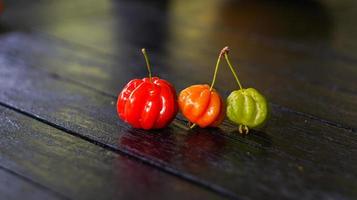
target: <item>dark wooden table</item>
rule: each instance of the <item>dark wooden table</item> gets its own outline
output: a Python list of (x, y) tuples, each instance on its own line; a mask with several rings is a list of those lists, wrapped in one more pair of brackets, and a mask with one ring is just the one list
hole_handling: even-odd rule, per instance
[[(357, 199), (357, 2), (352, 0), (291, 1), (175, 0), (148, 1), (110, 0), (35, 0), (7, 0), (6, 11), (0, 19), (0, 199), (225, 199)], [(244, 86), (258, 88), (269, 99), (272, 110), (271, 118), (264, 129), (242, 136), (237, 131), (237, 127), (227, 121), (217, 129), (186, 129), (184, 119), (179, 115), (167, 129), (152, 131), (134, 130), (117, 118), (115, 103), (117, 94), (129, 79), (148, 75), (139, 49), (146, 46), (151, 57), (154, 74), (171, 81), (178, 91), (192, 84), (210, 82), (218, 51), (225, 45), (230, 45), (232, 61), (236, 64)], [(237, 87), (227, 67), (222, 67), (217, 82), (217, 88), (225, 97)]]

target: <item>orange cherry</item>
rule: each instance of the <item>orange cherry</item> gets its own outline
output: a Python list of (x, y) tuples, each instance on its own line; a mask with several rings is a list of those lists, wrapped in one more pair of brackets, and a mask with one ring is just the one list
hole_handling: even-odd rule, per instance
[(202, 84), (200, 85), (193, 85), (181, 91), (179, 96), (178, 103), (182, 113), (190, 122), (198, 125), (203, 128), (210, 126), (218, 126), (222, 121), (224, 117), (225, 112), (223, 110), (225, 106), (221, 97), (217, 91), (206, 84)]
[(215, 70), (212, 81), (211, 85), (203, 84), (193, 85), (188, 87), (180, 92), (178, 100), (179, 107), (183, 115), (193, 124), (190, 128), (194, 127), (197, 123), (201, 128), (208, 127), (215, 127), (219, 125), (223, 120), (225, 116), (225, 109), (224, 102), (219, 94), (213, 87), (215, 83), (216, 78), (220, 62), (224, 52), (222, 50), (216, 62)]

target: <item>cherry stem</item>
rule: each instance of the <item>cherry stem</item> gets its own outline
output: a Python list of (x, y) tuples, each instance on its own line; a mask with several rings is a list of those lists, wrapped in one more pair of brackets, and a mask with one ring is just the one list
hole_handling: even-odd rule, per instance
[(189, 129), (193, 129), (196, 125), (195, 123), (190, 126), (189, 125)]
[(215, 83), (219, 67), (221, 59), (224, 53), (224, 49), (222, 49), (218, 57), (215, 67), (215, 69), (213, 77), (210, 88), (210, 90), (212, 90)]
[[(210, 86), (210, 90), (211, 92), (213, 88), (215, 83), (218, 72), (219, 67), (220, 63), (222, 57), (225, 52), (225, 49), (222, 49), (218, 57), (215, 67), (215, 69), (212, 81)], [(191, 129), (192, 129), (197, 125), (194, 123), (188, 127), (190, 128)]]
[(239, 86), (242, 91), (243, 89), (243, 88), (235, 71), (234, 68), (231, 63), (228, 56), (229, 49), (228, 47), (224, 47), (222, 50), (223, 53), (226, 61), (229, 66), (232, 73), (235, 78), (235, 79)]
[(147, 68), (149, 75), (150, 82), (152, 80), (152, 76), (150, 64), (148, 56), (145, 48), (142, 48), (142, 52), (144, 56), (146, 62)]
[(249, 132), (249, 127), (245, 125), (239, 125), (239, 133), (241, 134), (245, 134), (246, 136)]

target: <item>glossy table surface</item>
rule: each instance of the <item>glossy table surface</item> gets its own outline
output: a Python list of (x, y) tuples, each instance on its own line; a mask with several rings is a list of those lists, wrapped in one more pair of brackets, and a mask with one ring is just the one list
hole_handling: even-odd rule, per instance
[[(290, 1), (268, 0), (239, 1), (229, 0), (162, 0), (158, 1), (120, 0), (60, 0), (7, 0), (5, 4), (5, 11), (0, 18), (0, 197), (6, 199), (234, 199), (357, 199), (357, 23), (357, 2), (352, 0)], [(226, 45), (230, 45), (230, 56), (237, 69), (244, 87), (258, 88), (270, 101), (271, 115), (265, 127), (260, 130), (253, 130), (246, 136), (239, 134), (238, 128), (226, 119), (219, 128), (188, 130), (186, 121), (180, 113), (166, 129), (149, 131), (134, 129), (118, 119), (115, 106), (117, 95), (129, 80), (148, 76), (140, 49), (144, 47), (148, 50), (154, 74), (171, 81), (178, 92), (191, 84), (210, 83), (218, 53)], [(217, 90), (226, 98), (237, 86), (227, 66), (222, 64), (216, 84)]]

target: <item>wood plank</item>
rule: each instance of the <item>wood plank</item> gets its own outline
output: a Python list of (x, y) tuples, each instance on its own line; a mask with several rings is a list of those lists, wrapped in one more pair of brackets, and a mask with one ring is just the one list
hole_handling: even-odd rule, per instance
[(2, 199), (10, 200), (14, 200), (21, 199), (25, 198), (29, 200), (36, 200), (41, 199), (56, 200), (65, 199), (67, 198), (57, 195), (56, 195), (52, 192), (47, 190), (42, 185), (42, 187), (36, 184), (32, 183), (25, 179), (24, 178), (12, 173), (10, 170), (10, 172), (6, 169), (0, 167), (0, 195)]
[[(357, 127), (355, 120), (357, 116), (357, 96), (352, 92), (354, 87), (347, 86), (353, 82), (357, 71), (338, 72), (339, 66), (331, 66), (330, 77), (337, 75), (334, 79), (345, 79), (345, 83), (336, 84), (343, 89), (334, 90), (327, 85), (320, 85), (310, 81), (324, 79), (317, 73), (305, 76), (297, 75), (298, 79), (294, 79), (295, 75), (284, 72), (284, 65), (272, 59), (270, 65), (245, 63), (241, 64), (239, 72), (245, 85), (259, 88), (273, 102), (291, 109), (295, 113), (302, 114), (309, 118), (320, 119), (323, 123), (327, 123), (353, 130)], [(146, 75), (146, 69), (143, 65), (143, 60), (138, 52), (139, 46), (130, 47), (124, 54), (117, 57), (100, 54), (70, 45), (65, 45), (59, 41), (54, 41), (34, 35), (12, 34), (1, 37), (2, 46), (0, 48), (3, 53), (15, 55), (30, 64), (53, 72), (110, 94), (116, 94), (131, 77), (141, 77)], [(195, 59), (187, 53), (160, 60), (163, 55), (157, 50), (150, 51), (153, 62), (159, 65), (152, 70), (162, 77), (172, 81), (179, 90), (190, 84), (202, 82), (209, 82), (211, 77), (211, 71), (206, 68), (216, 61), (214, 52), (206, 52), (205, 55), (197, 54)], [(222, 67), (217, 82), (217, 88), (227, 96), (229, 92), (237, 87), (227, 67)], [(300, 64), (308, 68), (311, 64), (295, 62), (299, 58), (295, 58), (294, 65)], [(274, 62), (281, 67), (270, 68)], [(301, 73), (309, 74), (309, 72), (302, 70)], [(299, 67), (295, 66), (292, 71)]]
[[(226, 44), (236, 45), (243, 55), (252, 55), (255, 61), (257, 54), (263, 56), (271, 52), (267, 49), (272, 49), (281, 55), (291, 57), (291, 53), (306, 54), (325, 59), (337, 59), (341, 57), (342, 61), (356, 60), (335, 52), (331, 47), (322, 45), (324, 36), (309, 38), (308, 34), (324, 34), (312, 28), (309, 32), (304, 32), (298, 43), (285, 39), (281, 34), (277, 39), (272, 39), (268, 29), (268, 34), (261, 32), (251, 32), (236, 24), (234, 18), (225, 15), (219, 16), (204, 7), (198, 5), (203, 3), (196, 2), (184, 3), (176, 2), (168, 8), (165, 3), (160, 6), (152, 2), (128, 1), (113, 2), (109, 1), (103, 1), (94, 8), (88, 1), (77, 1), (75, 5), (68, 1), (62, 1), (57, 5), (50, 1), (42, 4), (31, 4), (24, 10), (20, 10), (22, 6), (10, 7), (9, 16), (5, 16), (5, 22), (10, 21), (15, 25), (25, 26), (50, 33), (64, 39), (83, 44), (99, 49), (106, 50), (117, 49), (116, 44), (129, 43), (138, 43), (163, 47), (172, 45), (171, 51), (177, 49), (177, 46), (184, 47), (188, 44), (210, 44), (214, 51)], [(318, 3), (312, 2), (301, 4), (297, 2), (289, 2), (277, 10), (284, 12), (284, 6), (291, 8), (297, 6), (295, 10), (303, 6), (316, 8), (314, 15), (320, 10)], [(252, 4), (252, 8), (261, 6), (255, 2), (250, 3), (244, 2), (223, 2), (223, 7), (234, 6), (226, 9), (242, 9), (237, 4)], [(66, 15), (58, 15), (59, 6), (67, 8)], [(20, 21), (15, 21), (11, 13), (21, 13)], [(285, 33), (280, 30), (275, 30), (278, 33), (294, 36), (290, 31)], [(290, 21), (292, 16), (287, 16), (280, 20)], [(139, 38), (135, 33), (142, 32), (145, 27), (144, 33)], [(42, 16), (50, 16), (57, 21), (49, 20)], [(130, 28), (121, 27), (130, 22)], [(200, 50), (194, 45), (195, 49), (190, 49), (190, 52)], [(226, 43), (221, 45), (223, 35)], [(93, 26), (102, 28), (93, 31)], [(208, 6), (215, 1), (205, 2)], [(32, 18), (38, 18), (42, 20), (27, 20)], [(131, 17), (140, 12), (141, 16)], [(291, 26), (286, 27), (283, 26), (279, 28), (295, 28)], [(207, 20), (207, 15), (211, 15), (211, 19)], [(265, 7), (272, 2), (265, 2)], [(303, 10), (310, 12), (312, 8)], [(305, 14), (299, 10), (300, 16)], [(145, 29), (149, 25), (152, 29)], [(229, 14), (242, 14), (234, 12)], [(301, 24), (295, 24), (298, 28)], [(264, 31), (262, 25), (260, 31)], [(304, 23), (305, 27), (310, 25)], [(81, 34), (84, 32), (92, 34)], [(342, 38), (337, 38), (336, 40), (342, 40)], [(305, 17), (299, 20), (306, 20)], [(349, 38), (351, 43), (353, 38)], [(160, 43), (165, 42), (164, 46)], [(308, 42), (313, 44), (304, 44)]]
[[(300, 199), (305, 198), (354, 198), (356, 185), (355, 180), (357, 173), (354, 167), (357, 163), (352, 158), (357, 155), (355, 133), (347, 130), (324, 124), (317, 120), (309, 119), (277, 107), (273, 105), (272, 118), (264, 132), (254, 132), (245, 138), (237, 134), (235, 126), (226, 124), (219, 129), (199, 129), (189, 132), (176, 125), (183, 122), (178, 120), (167, 129), (149, 132), (132, 129), (117, 119), (115, 108), (115, 98), (103, 95), (85, 87), (62, 80), (59, 76), (50, 77), (48, 73), (33, 68), (21, 59), (2, 54), (0, 69), (1, 74), (0, 85), (1, 92), (0, 101), (8, 104), (48, 123), (55, 124), (78, 134), (82, 137), (97, 142), (107, 148), (124, 152), (150, 163), (170, 172), (215, 190), (222, 188), (240, 197), (277, 199), (282, 198)], [(64, 61), (62, 66), (67, 65)]]
[[(48, 190), (61, 194), (63, 199), (143, 199), (185, 199), (190, 198), (197, 199), (201, 198), (208, 199), (222, 199), (222, 197), (175, 177), (162, 172), (140, 162), (107, 150), (99, 146), (78, 138), (9, 109), (0, 106), (1, 131), (0, 144), (0, 190), (1, 198), (7, 197), (17, 199), (23, 198), (30, 199), (56, 199), (48, 194)], [(3, 167), (29, 180), (20, 182), (20, 181), (2, 171)], [(34, 186), (28, 183), (28, 181), (39, 183), (50, 189), (37, 191)]]
[[(79, 1), (76, 5), (72, 5), (67, 1), (63, 1), (58, 7), (67, 8), (68, 12), (65, 16), (57, 17), (55, 21), (49, 21), (40, 16), (49, 15), (55, 17), (58, 9), (53, 6), (53, 2), (39, 5), (31, 5), (24, 17), (42, 19), (24, 22), (14, 22), (15, 25), (27, 26), (43, 32), (51, 34), (68, 41), (90, 47), (103, 53), (113, 55), (111, 66), (104, 70), (110, 73), (114, 73), (113, 77), (117, 80), (124, 69), (116, 70), (116, 66), (129, 63), (120, 61), (124, 58), (131, 58), (133, 53), (144, 45), (152, 48), (159, 53), (153, 60), (162, 66), (170, 66), (160, 70), (160, 74), (178, 82), (178, 88), (186, 86), (179, 81), (182, 77), (188, 80), (206, 81), (211, 74), (207, 67), (213, 65), (217, 52), (223, 45), (221, 37), (239, 52), (233, 56), (236, 63), (241, 63), (240, 72), (245, 79), (246, 84), (259, 88), (274, 102), (297, 111), (307, 113), (308, 117), (319, 118), (332, 124), (356, 130), (355, 120), (357, 116), (356, 95), (357, 88), (354, 80), (357, 72), (354, 66), (355, 59), (337, 53), (333, 50), (321, 52), (330, 47), (318, 45), (304, 45), (304, 43), (290, 44), (288, 40), (275, 40), (260, 34), (242, 33), (241, 28), (237, 31), (231, 22), (215, 24), (204, 22), (194, 13), (202, 13), (202, 9), (195, 2), (185, 6), (193, 7), (186, 12), (178, 12), (183, 9), (182, 3), (174, 3), (173, 8), (159, 7), (155, 4), (123, 1), (116, 3), (104, 1), (95, 8), (85, 2)], [(230, 90), (236, 87), (228, 78), (222, 78), (218, 87)], [(123, 83), (110, 84), (115, 87), (111, 92), (118, 91)], [(139, 11), (146, 11), (141, 13), (142, 17), (133, 18), (132, 16)], [(222, 77), (230, 76), (228, 70), (223, 70)], [(121, 28), (130, 20), (131, 28)], [(4, 21), (10, 21), (15, 18), (10, 14)], [(147, 73), (143, 69), (132, 72), (143, 74)], [(203, 72), (207, 73), (197, 78), (195, 74)], [(16, 6), (13, 12), (18, 14), (20, 8)], [(80, 69), (79, 76), (87, 76)], [(95, 77), (85, 81), (85, 83), (91, 83)], [(195, 73), (188, 73), (195, 67)], [(137, 32), (145, 33), (138, 37)], [(154, 28), (146, 30), (147, 25)], [(251, 8), (258, 5), (253, 2)], [(92, 27), (101, 27), (94, 31)], [(112, 14), (114, 9), (119, 14)], [(133, 60), (142, 58), (134, 56)], [(168, 14), (172, 17), (166, 20)], [(175, 67), (179, 62), (180, 68)], [(196, 21), (198, 25), (189, 21)], [(71, 74), (76, 73), (69, 69)], [(81, 13), (77, 11), (80, 6)], [(311, 39), (307, 42), (315, 42)]]
[[(167, 69), (160, 71), (163, 75), (175, 74), (172, 78), (186, 76), (187, 80), (207, 81), (205, 77), (210, 77), (209, 70), (204, 70), (214, 63), (217, 51), (224, 45), (221, 38), (225, 38), (225, 42), (230, 44), (236, 53), (233, 57), (236, 63), (241, 63), (240, 72), (246, 77), (243, 81), (250, 85), (260, 88), (274, 102), (297, 111), (307, 113), (308, 117), (319, 118), (332, 124), (356, 130), (357, 125), (354, 119), (357, 117), (356, 95), (357, 87), (354, 83), (357, 72), (354, 66), (356, 62), (354, 58), (347, 58), (331, 50), (319, 53), (329, 47), (314, 46), (299, 44), (292, 45), (288, 42), (276, 41), (263, 36), (236, 31), (234, 26), (230, 22), (218, 24), (220, 28), (211, 28), (218, 26), (201, 22), (198, 27), (192, 25), (191, 19), (202, 20), (194, 14), (203, 11), (192, 2), (193, 10), (188, 11), (186, 15), (181, 15), (182, 3), (175, 3), (172, 10), (166, 10), (151, 3), (141, 4), (129, 2), (112, 3), (105, 1), (95, 8), (79, 0), (76, 5), (69, 6), (69, 1), (63, 1), (59, 7), (69, 8), (66, 17), (58, 17), (57, 8), (53, 7), (53, 3), (34, 5), (28, 11), (28, 15), (34, 18), (41, 18), (46, 14), (56, 18), (55, 21), (30, 20), (29, 23), (16, 22), (22, 26), (27, 23), (29, 27), (51, 34), (66, 40), (88, 46), (105, 53), (115, 55), (111, 64), (115, 66), (129, 63), (127, 62), (121, 63), (119, 59), (142, 59), (137, 57), (133, 58), (129, 56), (144, 45), (159, 51), (158, 59), (165, 61), (161, 62), (154, 61), (164, 66), (172, 66)], [(236, 87), (228, 78), (223, 78), (217, 87), (230, 90)], [(139, 37), (135, 34), (148, 25), (154, 29), (146, 29), (144, 34)], [(141, 12), (142, 17), (133, 18), (134, 14), (142, 9), (148, 12)], [(230, 76), (228, 70), (223, 70), (222, 78)], [(123, 24), (134, 21), (130, 27), (123, 28)], [(113, 84), (114, 88), (111, 92), (119, 90), (118, 86), (123, 84)], [(208, 72), (197, 79), (196, 73)], [(173, 15), (169, 22), (165, 21), (169, 13)], [(16, 17), (5, 17), (5, 21), (10, 21)], [(193, 66), (198, 70), (193, 73), (189, 73)], [(105, 71), (112, 73), (114, 67), (110, 67)], [(91, 31), (93, 26), (98, 27), (97, 31)], [(75, 10), (80, 7), (81, 13)], [(118, 74), (111, 76), (117, 79)], [(91, 83), (93, 79), (84, 81)], [(160, 52), (166, 52), (162, 57)], [(185, 87), (184, 82), (179, 87)], [(251, 5), (259, 6), (255, 2)], [(315, 7), (320, 5), (311, 5)]]
[[(297, 63), (301, 57), (315, 61), (309, 65), (317, 67), (316, 71), (328, 69), (329, 61), (343, 56), (328, 53), (318, 54), (322, 51), (330, 47), (310, 46), (299, 52), (299, 46), (305, 47), (304, 44), (289, 45), (289, 41), (282, 39), (273, 40), (266, 36), (253, 33), (245, 33), (231, 22), (227, 22), (226, 16), (219, 17), (215, 16), (219, 20), (225, 20), (226, 24), (221, 21), (216, 24), (201, 21), (197, 13), (210, 14), (204, 12), (205, 7), (194, 6), (200, 3), (174, 3), (173, 8), (168, 9), (165, 5), (161, 6), (151, 2), (140, 2), (123, 1), (117, 2), (103, 1), (95, 7), (91, 6), (91, 2), (85, 1), (76, 1), (76, 5), (69, 1), (62, 1), (56, 4), (51, 0), (41, 4), (34, 4), (24, 1), (25, 6), (18, 3), (14, 5), (10, 4), (8, 13), (4, 17), (4, 21), (16, 27), (16, 25), (25, 26), (52, 34), (64, 39), (116, 54), (122, 53), (116, 44), (122, 46), (127, 43), (144, 44), (161, 48), (169, 48), (169, 52), (179, 50), (179, 52), (190, 52), (191, 56), (194, 52), (211, 51), (215, 52), (224, 45), (229, 44), (240, 50), (239, 59), (248, 59), (253, 63), (259, 54), (259, 60), (272, 59), (270, 53), (273, 52), (274, 64), (282, 60), (285, 65), (293, 63), (297, 65), (294, 70), (298, 70), (297, 66), (302, 66)], [(147, 26), (153, 26), (152, 30), (146, 28), (144, 34), (137, 38), (136, 32), (140, 32)], [(291, 2), (281, 6), (304, 6), (308, 5)], [(58, 15), (58, 11), (62, 7), (67, 9), (66, 15)], [(344, 68), (344, 61), (348, 63), (349, 59), (342, 59), (337, 69)], [(122, 28), (128, 21), (132, 22), (130, 28)], [(181, 13), (184, 6), (193, 8)], [(141, 13), (140, 17), (132, 18), (137, 12)], [(320, 40), (310, 38), (308, 42), (314, 42)], [(349, 64), (347, 69), (354, 69), (353, 65)], [(321, 79), (321, 84), (330, 82)], [(225, 44), (222, 44), (221, 38), (225, 38)], [(93, 31), (93, 26), (101, 28)], [(313, 1), (308, 4), (319, 4)], [(311, 34), (315, 34), (314, 30), (310, 30)], [(259, 6), (255, 1), (252, 5)], [(226, 2), (227, 5), (236, 3)], [(211, 45), (207, 50), (207, 43)], [(336, 89), (336, 85), (329, 85)], [(39, 19), (41, 20), (31, 20), (31, 18)], [(113, 10), (119, 12), (113, 14)], [(169, 13), (170, 18), (166, 19)], [(304, 70), (300, 73), (305, 74)], [(139, 12), (144, 10), (148, 12)], [(47, 20), (55, 18), (56, 20)], [(17, 21), (14, 19), (22, 19)], [(217, 26), (217, 28), (210, 27)]]

